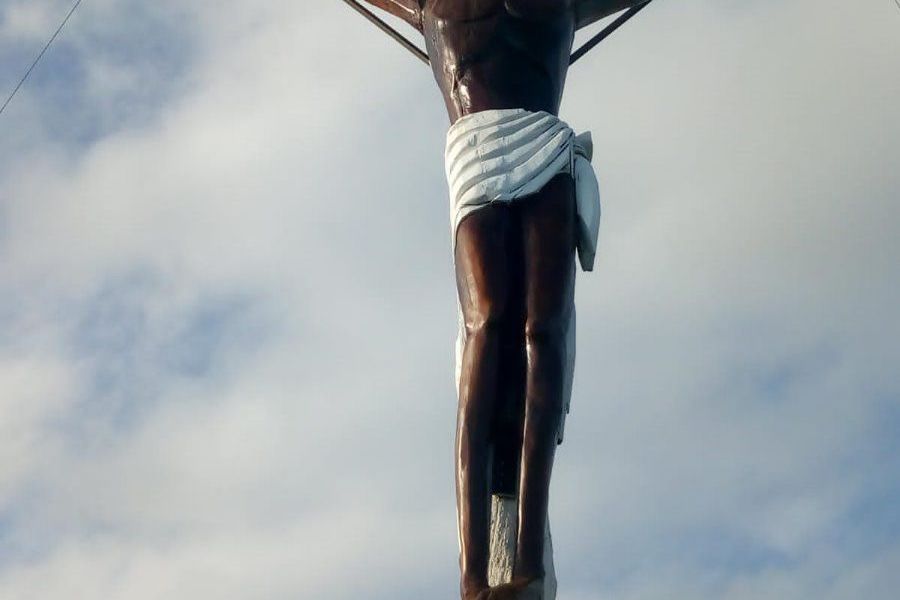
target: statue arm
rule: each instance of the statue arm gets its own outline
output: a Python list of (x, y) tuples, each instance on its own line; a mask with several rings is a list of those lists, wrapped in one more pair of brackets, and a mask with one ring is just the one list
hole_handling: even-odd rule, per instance
[(365, 0), (365, 2), (383, 10), (394, 16), (402, 19), (418, 30), (422, 32), (422, 6), (425, 0)]
[(576, 29), (580, 29), (617, 12), (645, 3), (648, 0), (576, 0), (574, 4), (574, 9), (576, 21)]

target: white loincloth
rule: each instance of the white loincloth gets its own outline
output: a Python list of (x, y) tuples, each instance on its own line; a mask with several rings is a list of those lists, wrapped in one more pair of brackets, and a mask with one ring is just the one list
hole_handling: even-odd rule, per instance
[[(577, 220), (577, 234), (576, 245), (579, 261), (584, 271), (592, 271), (599, 233), (600, 203), (598, 183), (591, 165), (592, 143), (589, 132), (576, 136), (571, 128), (557, 117), (544, 111), (533, 112), (522, 109), (500, 109), (479, 112), (464, 116), (454, 123), (448, 132), (445, 154), (445, 168), (450, 191), (450, 221), (453, 256), (455, 261), (456, 235), (459, 224), (469, 214), (494, 202), (511, 202), (538, 192), (556, 175), (563, 172), (571, 174), (575, 181)], [(573, 305), (566, 337), (567, 351), (563, 398), (563, 411), (557, 441), (562, 442), (566, 415), (570, 408), (575, 356), (575, 309)], [(456, 366), (455, 371), (457, 396), (459, 395), (462, 355), (466, 334), (461, 306), (458, 299), (458, 332), (455, 351)]]

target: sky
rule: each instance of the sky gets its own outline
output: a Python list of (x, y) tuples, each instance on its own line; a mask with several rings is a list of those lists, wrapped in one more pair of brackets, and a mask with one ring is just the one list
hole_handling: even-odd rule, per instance
[[(7, 600), (186, 600), (391, 599), (454, 598), (458, 577), (453, 485), (455, 295), (442, 152), (448, 119), (429, 71), (340, 2), (86, 0), (0, 120), (0, 598)], [(577, 274), (578, 343), (572, 410), (555, 464), (550, 511), (561, 600), (890, 600), (900, 587), (900, 186), (900, 10), (892, 0), (689, 0), (657, 2), (570, 70), (561, 116), (577, 130), (592, 130), (604, 209), (596, 270)], [(0, 88), (10, 91), (72, 4), (63, 0), (0, 0)]]

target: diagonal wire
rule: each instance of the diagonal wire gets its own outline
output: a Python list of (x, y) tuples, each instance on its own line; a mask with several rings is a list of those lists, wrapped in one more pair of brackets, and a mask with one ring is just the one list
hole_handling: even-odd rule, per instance
[[(570, 57), (569, 64), (570, 66), (586, 54), (597, 45), (608, 37), (623, 25), (649, 5), (652, 0), (647, 0), (634, 6), (622, 14), (605, 28), (575, 51)], [(900, 2), (899, 0), (894, 1)]]
[(427, 54), (410, 41), (399, 32), (386, 23), (376, 15), (364, 7), (356, 0), (344, 0), (344, 2), (395, 40), (408, 50), (426, 65), (430, 65), (430, 60)]
[(12, 92), (0, 108), (1, 115), (8, 105), (30, 75), (59, 34), (65, 26), (83, 0), (77, 0), (61, 23), (28, 69), (18, 83)]

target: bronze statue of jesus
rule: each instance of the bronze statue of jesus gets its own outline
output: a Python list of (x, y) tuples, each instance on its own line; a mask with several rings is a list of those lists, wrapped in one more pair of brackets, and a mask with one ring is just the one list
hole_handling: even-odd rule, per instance
[[(427, 53), (453, 127), (462, 131), (447, 144), (448, 174), (460, 214), (452, 232), (459, 305), (464, 326), (458, 357), (458, 410), (455, 452), (455, 466), (462, 600), (541, 598), (545, 533), (551, 472), (564, 412), (567, 370), (567, 332), (574, 312), (575, 256), (579, 229), (576, 181), (571, 168), (571, 131), (557, 119), (576, 29), (647, 0), (366, 0), (373, 5), (405, 20), (424, 35)], [(488, 584), (490, 494), (505, 490), (518, 495), (518, 524), (512, 582), (492, 587)], [(479, 201), (469, 192), (476, 186), (500, 190), (490, 198), (518, 201)], [(553, 175), (536, 178), (537, 171)]]

